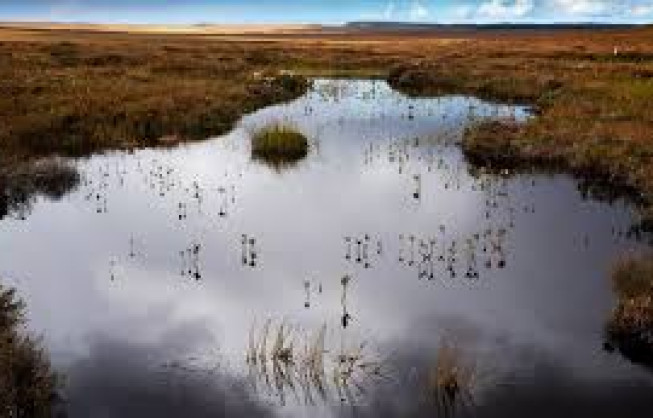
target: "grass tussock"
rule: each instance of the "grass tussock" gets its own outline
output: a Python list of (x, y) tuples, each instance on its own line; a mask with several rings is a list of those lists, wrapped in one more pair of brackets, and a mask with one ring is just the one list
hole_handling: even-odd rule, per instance
[(309, 141), (304, 135), (292, 126), (281, 124), (274, 124), (256, 131), (252, 136), (251, 144), (252, 156), (254, 159), (263, 161), (277, 167), (291, 165), (303, 159), (308, 155), (309, 147)]
[(647, 254), (643, 256), (629, 255), (619, 260), (615, 265), (612, 273), (613, 287), (618, 300), (617, 305), (614, 309), (607, 326), (608, 337), (611, 344), (616, 347), (624, 354), (635, 361), (653, 365), (653, 255)]
[(0, 287), (0, 416), (22, 418), (45, 418), (50, 417), (56, 380), (45, 354), (36, 340), (26, 336), (22, 329), (24, 305), (16, 298), (14, 290)]

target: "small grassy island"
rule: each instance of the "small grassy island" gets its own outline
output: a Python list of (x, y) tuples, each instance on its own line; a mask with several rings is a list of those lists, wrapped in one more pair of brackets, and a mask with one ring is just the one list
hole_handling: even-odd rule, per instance
[(612, 276), (614, 289), (619, 301), (608, 323), (607, 331), (610, 344), (632, 360), (653, 366), (653, 258), (650, 254), (642, 256), (626, 256), (615, 265)]
[(252, 139), (252, 155), (253, 159), (263, 161), (276, 167), (281, 167), (291, 165), (296, 163), (304, 158), (308, 155), (309, 145), (308, 139), (301, 133), (291, 126), (280, 124), (275, 124), (261, 129), (253, 134)]

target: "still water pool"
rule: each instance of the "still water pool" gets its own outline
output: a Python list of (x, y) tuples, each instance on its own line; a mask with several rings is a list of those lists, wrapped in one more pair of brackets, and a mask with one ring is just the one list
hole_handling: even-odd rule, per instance
[[(609, 279), (609, 266), (621, 253), (642, 246), (626, 234), (635, 217), (624, 202), (603, 203), (582, 197), (575, 180), (562, 175), (499, 176), (472, 169), (458, 147), (464, 129), (481, 118), (528, 118), (527, 108), (496, 105), (466, 97), (408, 99), (379, 81), (317, 80), (310, 93), (292, 103), (267, 108), (245, 117), (230, 135), (176, 148), (105, 154), (74, 162), (82, 176), (79, 187), (58, 201), (38, 199), (24, 219), (8, 217), (0, 222), (0, 276), (16, 287), (28, 305), (29, 328), (41, 335), (57, 369), (64, 374), (64, 405), (71, 417), (338, 416), (407, 416), (462, 415), (495, 416), (647, 416), (653, 403), (653, 375), (603, 348), (603, 327), (614, 302)], [(311, 139), (310, 156), (293, 166), (277, 167), (251, 160), (250, 134), (265, 126), (279, 123), (293, 126)]]

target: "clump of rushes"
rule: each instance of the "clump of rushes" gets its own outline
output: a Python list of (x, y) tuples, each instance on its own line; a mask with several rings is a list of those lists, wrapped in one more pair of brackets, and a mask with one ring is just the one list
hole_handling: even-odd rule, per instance
[(275, 167), (281, 167), (291, 165), (303, 159), (308, 155), (309, 145), (308, 139), (294, 127), (283, 124), (274, 124), (261, 129), (253, 134), (252, 139), (252, 155), (253, 159), (263, 161)]
[(14, 290), (6, 289), (0, 286), (0, 417), (33, 418), (50, 417), (55, 390), (56, 382), (55, 376), (44, 353), (37, 342), (25, 334), (22, 328), (24, 304), (16, 298)]
[(607, 326), (608, 339), (611, 347), (617, 348), (622, 354), (636, 362), (653, 365), (653, 254), (629, 255), (624, 257), (615, 264), (612, 274), (613, 286), (618, 299), (617, 305), (614, 309)]

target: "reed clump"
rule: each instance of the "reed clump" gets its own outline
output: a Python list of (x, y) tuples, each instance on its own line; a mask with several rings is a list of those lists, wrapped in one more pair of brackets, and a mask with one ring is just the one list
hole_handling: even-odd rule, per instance
[(278, 123), (260, 129), (252, 135), (252, 155), (253, 159), (260, 160), (270, 164), (276, 167), (281, 166), (291, 165), (303, 159), (308, 155), (309, 147), (309, 141), (302, 133), (292, 126)]
[(26, 335), (23, 329), (23, 313), (24, 305), (16, 296), (14, 290), (0, 286), (0, 416), (22, 418), (50, 418), (55, 393), (56, 379), (45, 354), (39, 345), (38, 341)]
[(613, 310), (607, 325), (607, 335), (610, 344), (618, 349), (625, 355), (635, 361), (645, 363), (653, 366), (653, 253), (644, 255), (628, 255), (619, 260), (613, 268), (612, 274), (613, 288), (617, 296), (617, 305)]

